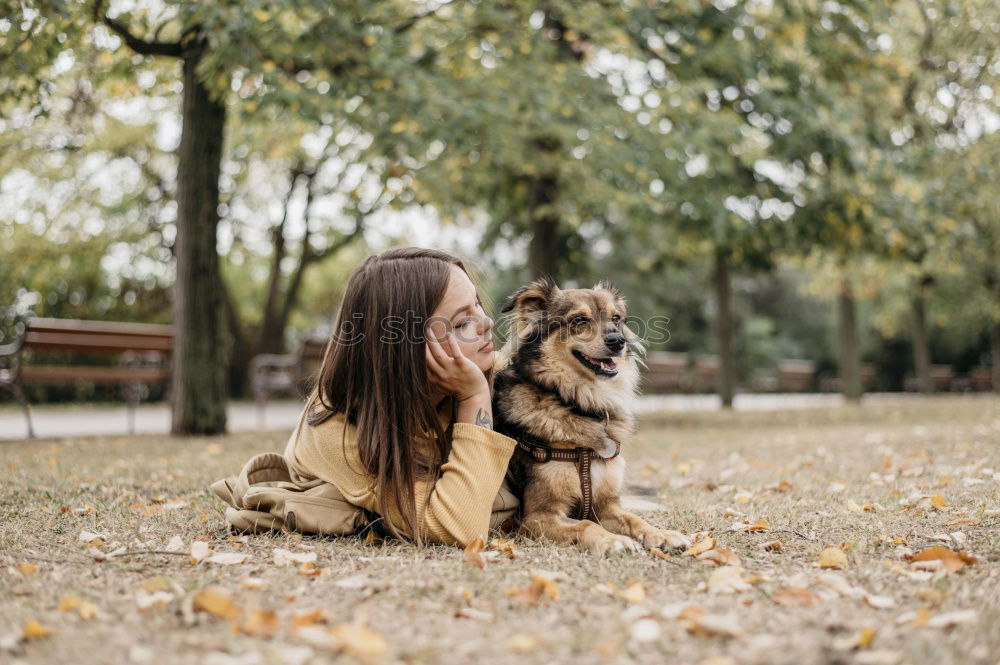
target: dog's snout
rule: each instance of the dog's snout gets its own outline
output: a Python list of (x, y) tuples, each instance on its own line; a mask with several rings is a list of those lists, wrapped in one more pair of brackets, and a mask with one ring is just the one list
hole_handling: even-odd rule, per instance
[(617, 353), (623, 349), (625, 345), (625, 337), (620, 333), (612, 333), (604, 336), (604, 342), (607, 348), (613, 352)]

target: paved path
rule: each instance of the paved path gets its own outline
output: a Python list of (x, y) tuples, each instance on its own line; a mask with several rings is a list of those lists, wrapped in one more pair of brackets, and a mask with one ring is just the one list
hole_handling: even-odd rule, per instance
[[(59, 438), (79, 436), (124, 435), (129, 430), (125, 407), (82, 405), (68, 406), (40, 406), (32, 409), (36, 434), (41, 438)], [(249, 402), (238, 402), (230, 404), (228, 411), (229, 430), (234, 432), (259, 430), (289, 431), (294, 427), (301, 409), (300, 403), (293, 401), (272, 401), (267, 406), (263, 425), (259, 422), (255, 406)], [(734, 409), (744, 411), (811, 408), (841, 405), (843, 401), (839, 394), (741, 394), (736, 396)], [(637, 412), (714, 410), (719, 408), (720, 402), (715, 395), (651, 395), (640, 397), (637, 406)], [(164, 404), (140, 406), (136, 411), (136, 432), (144, 434), (163, 434), (169, 431), (170, 417), (168, 407)], [(26, 438), (27, 430), (23, 414), (19, 409), (6, 406), (0, 410), (0, 440), (13, 440)], [(865, 401), (899, 400), (908, 398), (903, 394), (865, 395)]]

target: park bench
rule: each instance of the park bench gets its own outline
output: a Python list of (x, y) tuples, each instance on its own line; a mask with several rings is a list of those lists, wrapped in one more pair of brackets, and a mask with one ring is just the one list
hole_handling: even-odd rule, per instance
[(646, 383), (644, 392), (648, 394), (682, 392), (687, 390), (691, 381), (688, 370), (688, 358), (686, 354), (665, 352), (649, 352), (645, 360), (646, 367), (645, 374)]
[[(133, 434), (135, 426), (135, 407), (147, 391), (149, 385), (166, 383), (169, 378), (168, 362), (174, 334), (170, 325), (160, 325), (32, 317), (26, 320), (24, 331), (16, 341), (0, 347), (0, 387), (11, 390), (25, 412), (29, 438), (35, 436), (28, 402), (23, 389), (23, 385), (40, 383), (57, 384), (73, 383), (116, 384), (122, 386), (127, 407), (128, 432)], [(67, 354), (95, 356), (116, 357), (118, 361), (116, 365), (86, 365), (45, 363), (47, 354)]]
[(259, 354), (251, 360), (250, 368), (252, 389), (257, 406), (258, 426), (263, 428), (265, 419), (266, 402), (271, 395), (278, 392), (294, 392), (301, 386), (302, 382), (312, 376), (317, 372), (325, 353), (327, 339), (308, 339), (303, 341), (297, 354)]
[(977, 392), (988, 392), (993, 389), (992, 380), (992, 368), (985, 366), (977, 366), (970, 369), (968, 373), (968, 381), (970, 389)]
[[(955, 377), (954, 369), (950, 365), (936, 364), (932, 364), (929, 369), (932, 392), (946, 392), (952, 390)], [(904, 390), (908, 392), (919, 392), (920, 386), (917, 376), (913, 372), (908, 372), (904, 377)]]
[(693, 391), (700, 393), (713, 392), (718, 389), (718, 382), (720, 363), (717, 356), (703, 356), (695, 360), (693, 368)]
[(785, 393), (809, 392), (812, 387), (812, 382), (816, 366), (816, 362), (809, 360), (779, 360), (777, 367), (777, 391)]

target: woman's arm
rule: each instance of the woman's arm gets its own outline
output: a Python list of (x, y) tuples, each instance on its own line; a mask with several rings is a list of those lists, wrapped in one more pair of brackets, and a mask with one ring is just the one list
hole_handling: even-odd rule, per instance
[[(429, 542), (465, 546), (479, 536), (487, 537), (493, 504), (505, 476), (510, 458), (516, 446), (514, 440), (493, 431), (467, 423), (457, 423), (453, 426), (451, 454), (441, 468), (441, 474), (431, 490), (426, 481), (417, 483), (415, 496), (424, 533)], [(421, 505), (430, 489), (425, 505)]]

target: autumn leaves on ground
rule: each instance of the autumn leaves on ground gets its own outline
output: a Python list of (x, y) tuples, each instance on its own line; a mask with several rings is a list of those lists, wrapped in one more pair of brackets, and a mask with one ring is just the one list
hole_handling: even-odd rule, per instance
[(179, 440), (155, 436), (3, 444), (0, 537), (0, 661), (33, 663), (438, 663), (759, 663), (996, 663), (1000, 647), (1000, 419), (1000, 404), (993, 398), (940, 398), (869, 402), (864, 407), (746, 414), (647, 415), (628, 457), (628, 505), (655, 524), (698, 535), (691, 551), (663, 556), (617, 554), (604, 558), (522, 540), (491, 539), (481, 550), (432, 547), (420, 552), (396, 543), (312, 539), (287, 535), (230, 537), (223, 527), (222, 504), (206, 489), (209, 482), (234, 471), (249, 455), (282, 446), (282, 433)]

